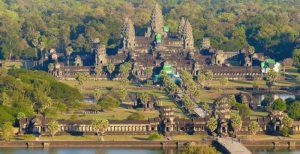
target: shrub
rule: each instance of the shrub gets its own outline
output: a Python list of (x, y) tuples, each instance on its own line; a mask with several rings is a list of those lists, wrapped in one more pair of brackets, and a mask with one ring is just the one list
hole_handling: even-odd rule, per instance
[(289, 132), (290, 132), (289, 128), (284, 126), (284, 128), (283, 126), (280, 130), (280, 134), (285, 137), (288, 137), (289, 136)]
[(158, 133), (153, 133), (149, 135), (148, 140), (158, 140), (163, 139), (163, 135), (162, 135)]
[(34, 140), (35, 138), (36, 137), (32, 134), (25, 134), (24, 136), (23, 134), (23, 139), (26, 140)]
[(119, 100), (112, 97), (112, 96), (107, 95), (99, 99), (98, 103), (101, 107), (102, 109), (106, 109), (115, 108), (120, 106), (120, 102)]

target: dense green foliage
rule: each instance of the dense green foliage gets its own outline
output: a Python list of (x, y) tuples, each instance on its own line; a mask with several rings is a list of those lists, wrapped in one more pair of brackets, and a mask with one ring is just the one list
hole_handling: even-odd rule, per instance
[(6, 141), (9, 141), (11, 137), (12, 138), (14, 134), (14, 129), (12, 125), (13, 124), (9, 122), (5, 122), (0, 128), (0, 138)]
[(220, 154), (220, 152), (216, 150), (213, 146), (210, 146), (206, 144), (197, 145), (193, 143), (190, 143), (185, 146), (184, 147), (184, 148), (179, 151), (179, 154)]
[(120, 103), (121, 102), (117, 99), (109, 95), (107, 95), (99, 99), (98, 103), (102, 109), (109, 109), (119, 107)]
[(275, 100), (273, 104), (273, 110), (276, 110), (285, 111), (287, 107), (286, 103), (283, 99), (279, 98)]
[(287, 111), (290, 117), (297, 120), (300, 119), (300, 103), (299, 101), (295, 101), (293, 102), (289, 105), (289, 106)]
[(164, 138), (163, 135), (160, 134), (156, 132), (157, 133), (151, 133), (148, 137), (149, 140), (159, 140)]
[(20, 118), (21, 114), (27, 116), (32, 115), (34, 111), (46, 114), (51, 111), (55, 110), (56, 112), (61, 110), (65, 110), (66, 106), (71, 107), (75, 104), (76, 101), (82, 99), (82, 97), (78, 90), (57, 81), (52, 77), (46, 73), (37, 71), (17, 70), (10, 70), (7, 75), (0, 76), (0, 115), (0, 123), (7, 121), (14, 122), (18, 117)]
[(56, 48), (60, 52), (65, 52), (67, 47), (71, 47), (76, 52), (84, 51), (89, 53), (91, 46), (90, 42), (96, 37), (100, 37), (101, 42), (108, 44), (109, 49), (115, 48), (119, 38), (121, 20), (126, 16), (130, 16), (135, 24), (137, 34), (142, 35), (145, 31), (145, 26), (149, 21), (152, 8), (157, 1), (163, 8), (163, 12), (165, 17), (166, 25), (169, 25), (171, 33), (176, 34), (180, 17), (187, 17), (190, 21), (194, 29), (195, 45), (200, 46), (203, 37), (210, 37), (213, 47), (225, 50), (236, 50), (247, 47), (249, 45), (254, 46), (256, 51), (264, 53), (277, 59), (281, 59), (287, 57), (291, 57), (293, 49), (299, 48), (299, 42), (300, 20), (299, 11), (300, 5), (298, 0), (245, 0), (225, 1), (197, 0), (193, 1), (175, 0), (168, 1), (164, 0), (120, 0), (116, 1), (106, 0), (91, 0), (87, 1), (71, 0), (12, 0), (8, 1), (0, 0), (0, 56), (2, 59), (15, 58), (29, 58), (36, 57), (39, 53), (51, 48)]

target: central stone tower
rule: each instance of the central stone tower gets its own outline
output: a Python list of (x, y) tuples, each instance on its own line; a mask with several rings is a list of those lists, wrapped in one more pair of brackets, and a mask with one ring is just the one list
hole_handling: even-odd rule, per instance
[(162, 12), (160, 7), (157, 3), (152, 11), (150, 24), (151, 30), (151, 36), (153, 37), (158, 34), (163, 35), (164, 37), (164, 33), (163, 29), (164, 23)]

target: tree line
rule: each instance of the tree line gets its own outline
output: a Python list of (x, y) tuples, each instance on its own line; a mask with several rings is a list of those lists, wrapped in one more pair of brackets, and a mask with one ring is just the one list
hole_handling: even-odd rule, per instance
[(234, 51), (251, 46), (255, 47), (255, 51), (264, 53), (266, 55), (279, 60), (287, 57), (291, 57), (293, 50), (299, 48), (300, 40), (299, 36), (300, 26), (299, 1), (295, 0), (288, 0), (284, 1), (276, 0), (272, 1), (268, 0), (257, 0), (215, 1), (207, 0), (203, 1), (197, 0), (193, 1), (175, 0), (168, 1), (162, 0), (120, 0), (116, 1), (102, 0), (76, 1), (78, 0), (47, 0), (43, 1), (25, 0), (12, 0), (8, 1), (0, 0), (0, 59), (30, 59), (38, 57), (51, 48), (55, 48), (59, 52), (64, 53), (69, 46), (76, 52), (90, 52), (92, 40), (98, 36), (103, 44), (107, 44), (109, 53), (118, 47), (120, 36), (120, 28), (121, 22), (125, 15), (131, 18), (135, 24), (136, 32), (139, 35), (143, 35), (149, 22), (152, 9), (155, 3), (159, 3), (162, 7), (165, 22), (170, 28), (170, 35), (176, 35), (180, 17), (187, 17), (193, 26), (193, 32), (196, 46), (200, 47), (202, 38), (206, 37), (210, 37), (212, 46), (227, 51)]

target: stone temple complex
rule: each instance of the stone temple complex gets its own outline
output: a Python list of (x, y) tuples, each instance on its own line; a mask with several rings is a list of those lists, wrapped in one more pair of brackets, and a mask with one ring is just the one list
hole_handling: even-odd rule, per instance
[[(178, 26), (178, 32), (176, 35), (169, 32), (169, 27), (165, 25), (163, 15), (159, 5), (156, 5), (152, 11), (149, 26), (145, 32), (144, 36), (136, 36), (134, 24), (130, 18), (124, 18), (120, 31), (121, 38), (119, 48), (116, 54), (112, 55), (108, 55), (106, 51), (106, 46), (100, 42), (97, 38), (93, 41), (92, 52), (81, 55), (72, 54), (71, 59), (74, 65), (68, 67), (63, 61), (59, 61), (60, 57), (64, 57), (66, 55), (53, 52), (47, 54), (48, 62), (54, 63), (55, 67), (50, 72), (59, 79), (70, 80), (74, 79), (76, 72), (84, 72), (88, 73), (96, 80), (107, 79), (108, 74), (106, 70), (108, 64), (114, 64), (116, 68), (113, 79), (118, 79), (118, 66), (124, 62), (128, 62), (132, 65), (131, 74), (134, 78), (141, 80), (149, 79), (145, 69), (152, 69), (154, 74), (160, 71), (164, 65), (171, 65), (173, 73), (177, 74), (182, 70), (187, 70), (196, 75), (203, 71), (212, 70), (215, 78), (219, 78), (225, 76), (232, 80), (243, 79), (257, 79), (261, 78), (261, 71), (259, 66), (260, 62), (264, 60), (263, 56), (257, 53), (250, 53), (247, 49), (238, 51), (230, 52), (220, 50), (212, 48), (209, 38), (205, 37), (202, 42), (202, 47), (198, 49), (194, 46), (193, 28), (188, 19), (182, 17)], [(95, 73), (96, 67), (100, 67), (103, 71), (100, 73)]]

